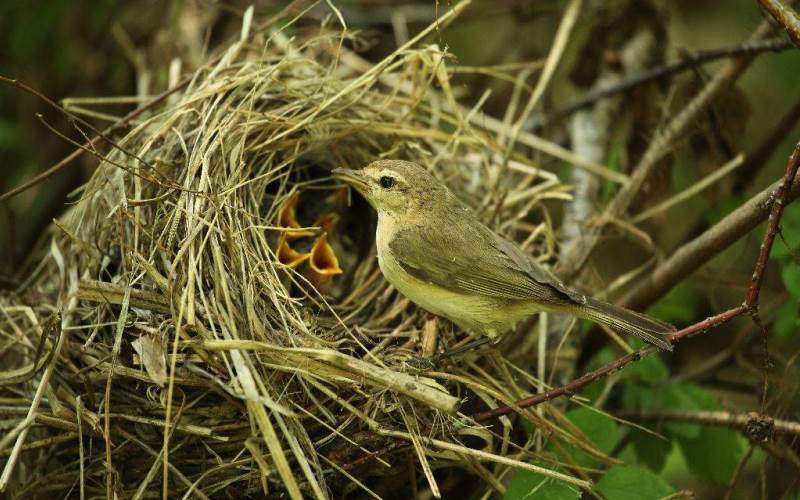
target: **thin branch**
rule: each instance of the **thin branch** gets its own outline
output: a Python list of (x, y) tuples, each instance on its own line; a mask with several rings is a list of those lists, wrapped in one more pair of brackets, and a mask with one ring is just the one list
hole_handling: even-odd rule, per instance
[(782, 0), (759, 0), (759, 4), (782, 26), (796, 45), (800, 48), (800, 17), (791, 6), (786, 5)]
[[(758, 291), (762, 285), (765, 266), (785, 205), (789, 202), (791, 193), (797, 193), (797, 182), (792, 182), (797, 176), (797, 172), (800, 167), (800, 142), (798, 142), (789, 159), (783, 179), (778, 184), (774, 194), (766, 200), (761, 200), (760, 205), (770, 207), (769, 223), (759, 257), (745, 302), (738, 306), (681, 329), (668, 337), (671, 343), (676, 344), (694, 335), (725, 323), (748, 312), (758, 311)], [(648, 346), (641, 350), (621, 357), (562, 386), (519, 400), (512, 404), (472, 415), (473, 421), (482, 422), (513, 413), (564, 396), (571, 396), (594, 382), (611, 374), (657, 351), (656, 349)], [(383, 448), (360, 457), (342, 466), (347, 470), (384, 455), (395, 449), (402, 448), (408, 445), (394, 441)], [(791, 191), (787, 188), (790, 184), (794, 187)], [(789, 425), (786, 429), (795, 429)]]
[(793, 43), (783, 38), (773, 38), (771, 39), (750, 41), (734, 46), (691, 52), (682, 54), (680, 59), (671, 63), (646, 70), (640, 73), (609, 87), (595, 90), (563, 108), (554, 112), (546, 118), (545, 124), (551, 124), (559, 121), (581, 109), (590, 106), (596, 102), (655, 80), (660, 80), (689, 69), (725, 58), (747, 55), (753, 55), (768, 51), (779, 52), (792, 47)]
[[(779, 182), (768, 206), (770, 207), (769, 221), (759, 257), (756, 263), (754, 273), (743, 304), (686, 327), (669, 336), (669, 342), (676, 344), (697, 333), (713, 328), (744, 314), (757, 312), (759, 294), (767, 261), (784, 208), (788, 204), (791, 191), (789, 187), (795, 179), (800, 163), (800, 142), (798, 142), (789, 159), (783, 179)], [(517, 401), (512, 405), (505, 406), (473, 415), (473, 419), (480, 422), (504, 415), (543, 403), (562, 396), (574, 394), (594, 382), (654, 352), (654, 348), (646, 348), (622, 357), (596, 370), (589, 372), (567, 384)]]
[(707, 425), (726, 426), (744, 432), (749, 439), (756, 443), (763, 443), (773, 440), (776, 434), (780, 433), (800, 435), (800, 422), (777, 419), (754, 412), (743, 414), (737, 414), (724, 411), (695, 411), (664, 409), (616, 413), (620, 418), (639, 421), (659, 421), (666, 420), (680, 422), (697, 423)]
[[(605, 210), (597, 225), (589, 229), (579, 249), (573, 254), (574, 259), (569, 262), (561, 261), (556, 271), (560, 276), (568, 281), (572, 280), (580, 271), (600, 239), (603, 229), (603, 222), (618, 219), (624, 215), (642, 187), (660, 162), (672, 149), (674, 145), (695, 123), (698, 117), (710, 106), (713, 101), (739, 77), (750, 64), (755, 56), (751, 54), (739, 56), (730, 62), (712, 78), (706, 86), (687, 104), (685, 108), (656, 133), (632, 174), (627, 185), (622, 186)], [(750, 38), (753, 42), (762, 38), (771, 30), (769, 24), (763, 21)]]
[[(166, 90), (152, 99), (146, 104), (132, 111), (123, 117), (117, 122), (103, 130), (101, 135), (97, 135), (94, 139), (88, 141), (61, 160), (43, 172), (19, 186), (1, 195), (0, 196), (0, 203), (5, 201), (46, 180), (67, 165), (78, 158), (87, 150), (95, 147), (103, 136), (107, 136), (137, 118), (145, 112), (158, 105), (171, 95), (185, 88), (192, 79), (187, 77), (172, 88)], [(18, 87), (22, 84), (16, 80), (0, 77), (5, 82)], [(54, 103), (59, 109), (64, 109)], [(48, 99), (44, 99), (48, 102), (53, 102)]]
[(589, 372), (567, 384), (520, 400), (513, 405), (509, 405), (478, 413), (471, 416), (475, 421), (481, 422), (509, 414), (522, 409), (540, 404), (565, 395), (572, 395), (583, 388), (600, 379), (605, 377), (631, 363), (638, 361), (655, 350), (648, 347), (642, 350), (631, 353), (616, 360), (596, 370)]
[(790, 194), (800, 163), (800, 143), (797, 143), (787, 165), (784, 177), (776, 189), (768, 221), (767, 230), (762, 244), (760, 248), (760, 253), (747, 294), (746, 303), (749, 307), (757, 308), (760, 291), (767, 262), (779, 225), (780, 219), (786, 206), (790, 201)]
[[(618, 303), (624, 307), (637, 310), (645, 309), (678, 283), (701, 267), (722, 251), (751, 231), (768, 217), (770, 212), (770, 201), (782, 182), (778, 181), (765, 189), (693, 240), (684, 244), (666, 260), (655, 268), (647, 277), (625, 295)], [(792, 201), (800, 195), (800, 179), (796, 179), (789, 194), (788, 201)]]
[(736, 486), (746, 465), (752, 456), (754, 448), (753, 446), (749, 446), (746, 452), (740, 459), (734, 471), (734, 473), (725, 492), (724, 500), (730, 500), (733, 494), (736, 490)]

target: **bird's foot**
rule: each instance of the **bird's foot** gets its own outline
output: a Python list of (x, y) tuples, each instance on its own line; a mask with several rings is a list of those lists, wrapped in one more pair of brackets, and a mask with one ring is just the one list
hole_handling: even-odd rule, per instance
[(481, 337), (470, 342), (460, 347), (425, 357), (420, 356), (410, 358), (405, 361), (406, 365), (417, 371), (428, 371), (436, 369), (440, 362), (445, 359), (455, 357), (474, 350), (478, 347), (492, 341), (487, 337)]
[(435, 355), (431, 356), (417, 356), (409, 358), (405, 361), (406, 365), (418, 372), (424, 372), (433, 370), (437, 367), (438, 363), (441, 359), (441, 355)]

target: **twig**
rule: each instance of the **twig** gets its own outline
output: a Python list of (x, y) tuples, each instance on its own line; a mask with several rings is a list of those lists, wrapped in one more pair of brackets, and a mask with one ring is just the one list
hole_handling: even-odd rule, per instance
[(704, 50), (682, 54), (679, 60), (668, 64), (649, 69), (609, 87), (595, 90), (590, 92), (583, 97), (553, 113), (545, 119), (545, 124), (551, 124), (559, 121), (581, 109), (591, 106), (596, 102), (626, 91), (649, 82), (662, 79), (683, 71), (724, 58), (734, 57), (748, 54), (752, 55), (768, 51), (779, 52), (792, 47), (792, 43), (782, 38), (773, 38), (773, 39), (750, 41), (735, 46)]
[(521, 409), (537, 405), (565, 395), (571, 395), (579, 390), (633, 362), (637, 361), (655, 349), (645, 348), (622, 357), (596, 370), (589, 372), (567, 384), (557, 388), (516, 401), (514, 405), (503, 406), (495, 409), (475, 414), (471, 417), (476, 421), (480, 422), (506, 415)]
[(659, 421), (664, 420), (730, 427), (744, 432), (753, 443), (764, 443), (772, 440), (777, 433), (800, 435), (800, 422), (778, 419), (754, 412), (739, 414), (722, 411), (694, 411), (667, 409), (659, 409), (657, 410), (643, 410), (631, 412), (622, 412), (615, 414), (621, 418), (639, 421)]
[[(693, 240), (684, 244), (665, 261), (659, 265), (639, 284), (628, 292), (618, 303), (627, 308), (641, 310), (649, 306), (678, 283), (768, 218), (770, 211), (770, 200), (782, 182), (776, 182), (751, 199)], [(788, 202), (800, 197), (800, 179), (796, 179), (789, 194)]]
[(779, 184), (775, 192), (771, 210), (768, 220), (767, 230), (762, 244), (760, 248), (760, 252), (747, 294), (746, 303), (750, 308), (757, 308), (759, 296), (768, 257), (772, 247), (779, 225), (780, 219), (786, 206), (789, 202), (790, 187), (792, 187), (797, 172), (800, 167), (800, 143), (797, 143), (787, 165), (783, 180)]
[(759, 0), (760, 5), (784, 28), (795, 45), (800, 46), (800, 17), (791, 6), (787, 6), (782, 0)]
[[(94, 148), (103, 136), (107, 136), (128, 123), (159, 104), (169, 96), (185, 88), (191, 82), (191, 77), (187, 77), (175, 86), (166, 90), (152, 99), (146, 104), (132, 111), (123, 117), (117, 122), (104, 129), (101, 134), (83, 144), (82, 148), (77, 148), (67, 156), (43, 172), (19, 186), (1, 195), (0, 196), (0, 203), (1, 203), (34, 186), (46, 180), (62, 168), (78, 158), (88, 149)], [(11, 79), (7, 79), (3, 77), (2, 81), (6, 82), (18, 87), (22, 84), (16, 80)], [(59, 105), (55, 105), (62, 109)]]
[[(759, 294), (767, 261), (785, 205), (789, 202), (790, 186), (795, 178), (800, 164), (800, 142), (798, 142), (789, 159), (783, 179), (779, 183), (771, 199), (769, 220), (766, 233), (744, 303), (738, 306), (684, 328), (669, 336), (669, 341), (675, 344), (695, 334), (720, 325), (743, 314), (757, 312)], [(563, 386), (519, 400), (512, 405), (505, 406), (473, 415), (473, 419), (480, 422), (511, 413), (520, 409), (528, 408), (565, 395), (571, 395), (598, 380), (652, 353), (656, 349), (646, 348), (622, 357), (598, 369), (584, 375)]]
[(798, 98), (787, 108), (782, 117), (769, 131), (758, 145), (752, 151), (747, 153), (744, 163), (738, 170), (733, 189), (740, 192), (744, 190), (747, 185), (768, 162), (774, 152), (777, 150), (788, 134), (792, 132), (800, 120), (800, 98)]
[[(659, 163), (672, 149), (677, 140), (683, 136), (718, 95), (732, 84), (752, 62), (754, 56), (749, 54), (738, 57), (730, 62), (710, 80), (708, 84), (689, 102), (683, 110), (658, 131), (635, 168), (628, 184), (621, 187), (616, 195), (607, 207), (599, 223), (588, 231), (579, 249), (574, 252), (574, 259), (569, 262), (560, 262), (556, 272), (569, 282), (580, 271), (594, 248), (599, 241), (603, 228), (602, 222), (616, 219), (622, 217), (638, 194), (641, 188)], [(751, 36), (751, 40), (759, 40), (771, 30), (767, 22), (763, 22)]]
[(734, 492), (739, 479), (746, 465), (749, 461), (752, 455), (754, 448), (753, 446), (749, 446), (747, 450), (743, 456), (742, 456), (737, 464), (736, 468), (727, 488), (726, 487), (725, 495), (722, 500), (730, 500)]

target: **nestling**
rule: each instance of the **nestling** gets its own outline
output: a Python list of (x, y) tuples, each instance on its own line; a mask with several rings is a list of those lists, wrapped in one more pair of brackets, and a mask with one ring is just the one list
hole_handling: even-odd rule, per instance
[(434, 314), (445, 317), (466, 331), (485, 335), (494, 339), (514, 328), (516, 323), (537, 312), (546, 311), (566, 313), (603, 324), (618, 332), (634, 335), (664, 350), (672, 350), (672, 344), (662, 337), (676, 331), (673, 326), (642, 314), (594, 299), (567, 287), (516, 245), (485, 226), (470, 209), (424, 168), (414, 163), (396, 160), (374, 161), (362, 170), (334, 169), (333, 174), (359, 191), (378, 213), (376, 241), (379, 266), (386, 279), (414, 303)]

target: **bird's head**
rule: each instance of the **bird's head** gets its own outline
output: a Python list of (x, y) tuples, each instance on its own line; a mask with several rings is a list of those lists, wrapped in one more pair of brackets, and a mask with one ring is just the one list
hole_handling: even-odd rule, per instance
[(416, 163), (398, 160), (380, 160), (371, 163), (363, 169), (357, 170), (338, 168), (333, 170), (334, 176), (349, 184), (365, 197), (368, 202), (381, 214), (396, 216), (412, 212), (424, 211), (439, 202), (443, 202), (451, 196), (447, 188), (424, 168)]

